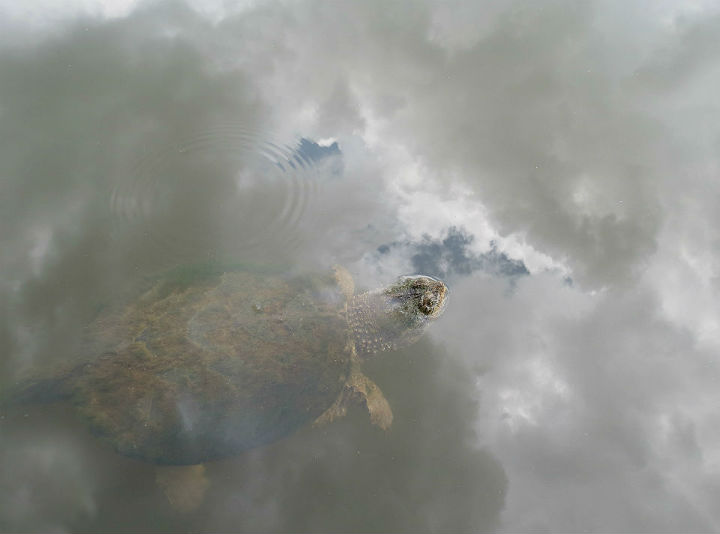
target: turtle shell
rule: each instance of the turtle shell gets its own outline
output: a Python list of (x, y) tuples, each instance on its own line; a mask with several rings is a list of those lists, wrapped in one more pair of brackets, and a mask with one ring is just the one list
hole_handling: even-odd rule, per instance
[(241, 270), (182, 280), (165, 280), (155, 285), (107, 327), (118, 340), (110, 351), (72, 375), (67, 387), (78, 412), (88, 421), (92, 430), (112, 443), (121, 454), (160, 464), (193, 464), (233, 454), (280, 439), (321, 415), (337, 399), (349, 372), (348, 328), (345, 313), (346, 299), (332, 275), (295, 277), (251, 270)]

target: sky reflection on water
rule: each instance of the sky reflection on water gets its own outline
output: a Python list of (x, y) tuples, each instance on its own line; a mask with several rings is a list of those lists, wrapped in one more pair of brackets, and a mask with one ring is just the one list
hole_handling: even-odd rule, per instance
[(210, 488), (204, 505), (188, 516), (173, 511), (156, 485), (153, 467), (118, 455), (83, 428), (66, 405), (17, 406), (0, 410), (0, 529), (4, 531), (536, 531), (716, 531), (720, 526), (716, 503), (720, 494), (718, 402), (718, 219), (716, 77), (720, 15), (710, 2), (604, 2), (296, 3), (45, 2), (29, 7), (0, 1), (0, 386), (6, 388), (22, 374), (98, 356), (91, 323), (100, 311), (132, 299), (150, 277), (179, 264), (208, 260), (249, 261), (312, 271), (343, 263), (362, 287), (375, 288), (418, 269), (447, 280), (452, 292), (445, 316), (418, 345), (370, 361), (366, 371), (381, 386), (396, 413), (393, 429), (383, 434), (358, 410), (322, 429), (307, 428), (276, 444), (208, 465)]

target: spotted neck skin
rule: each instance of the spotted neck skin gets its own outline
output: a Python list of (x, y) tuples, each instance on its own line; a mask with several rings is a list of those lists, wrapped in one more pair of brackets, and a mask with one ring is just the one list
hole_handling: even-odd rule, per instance
[(428, 276), (409, 276), (401, 278), (394, 284), (387, 288), (360, 294), (353, 297), (348, 307), (348, 322), (353, 335), (358, 355), (365, 356), (406, 346), (416, 341), (431, 322), (443, 313), (447, 296), (447, 288), (443, 282)]

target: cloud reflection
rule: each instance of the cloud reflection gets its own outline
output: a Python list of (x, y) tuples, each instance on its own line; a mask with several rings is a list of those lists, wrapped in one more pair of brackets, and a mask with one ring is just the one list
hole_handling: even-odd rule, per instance
[[(29, 507), (0, 508), (7, 528), (101, 529), (113, 521), (127, 529), (268, 530), (524, 530), (717, 531), (720, 435), (717, 423), (719, 293), (716, 81), (718, 14), (707, 2), (575, 2), (379, 3), (276, 2), (221, 6), (146, 2), (111, 18), (74, 12), (54, 24), (51, 11), (6, 17), (0, 56), (0, 365), (3, 386), (25, 369), (96, 354), (80, 334), (99, 311), (130, 296), (145, 278), (173, 262), (150, 237), (116, 223), (108, 200), (143, 158), (229, 121), (287, 144), (336, 139), (341, 154), (317, 162), (316, 185), (301, 218), (293, 219), (293, 247), (273, 243), (252, 249), (252, 259), (300, 268), (345, 264), (363, 286), (376, 287), (416, 269), (452, 277), (452, 301), (425, 344), (373, 363), (370, 370), (394, 406), (397, 426), (386, 436), (371, 428), (360, 412), (319, 432), (308, 429), (280, 444), (211, 466), (210, 499), (197, 516), (182, 520), (165, 509), (149, 468), (111, 454), (81, 431), (51, 447), (39, 437), (21, 437), (14, 423), (3, 422), (2, 491), (10, 497), (15, 478), (34, 488), (43, 463), (35, 455), (68, 463), (47, 482), (89, 488), (93, 498), (40, 495), (32, 520)], [(235, 177), (234, 185), (252, 191), (259, 183), (219, 157), (191, 169), (175, 161), (165, 172), (186, 187), (160, 191), (164, 209), (151, 228), (201, 244), (202, 256), (247, 256), (232, 223), (262, 219), (280, 195), (253, 195), (241, 214), (233, 213), (226, 181), (195, 181), (198, 175)], [(97, 479), (86, 458), (106, 469)]]

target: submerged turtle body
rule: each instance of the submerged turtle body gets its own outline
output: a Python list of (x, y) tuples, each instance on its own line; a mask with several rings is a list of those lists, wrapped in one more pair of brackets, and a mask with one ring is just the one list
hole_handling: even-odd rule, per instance
[(234, 454), (277, 440), (311, 421), (326, 422), (345, 414), (348, 403), (362, 401), (370, 413), (371, 421), (384, 429), (392, 423), (392, 412), (380, 389), (359, 368), (363, 356), (411, 343), (444, 308), (447, 289), (443, 283), (428, 276), (403, 277), (388, 288), (355, 295), (352, 277), (340, 266), (326, 275), (292, 277), (256, 269), (205, 272), (167, 277), (122, 311), (98, 320), (93, 329), (108, 349), (92, 361), (50, 380), (28, 381), (15, 393), (19, 402), (69, 397), (80, 415), (88, 422), (93, 432), (107, 439), (121, 454), (158, 464), (192, 465)]
[(337, 399), (350, 372), (351, 359), (345, 315), (346, 297), (333, 276), (291, 278), (249, 271), (223, 273), (185, 287), (166, 282), (158, 285), (126, 309), (114, 334), (124, 340), (96, 362), (86, 366), (67, 384), (74, 404), (96, 433), (109, 439), (122, 454), (161, 464), (195, 464), (272, 442), (320, 416)]

